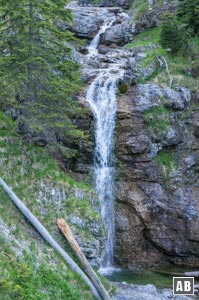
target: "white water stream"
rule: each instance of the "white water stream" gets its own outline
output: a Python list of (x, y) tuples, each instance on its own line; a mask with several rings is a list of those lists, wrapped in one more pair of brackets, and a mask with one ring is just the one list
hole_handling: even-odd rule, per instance
[(107, 28), (111, 27), (111, 26), (115, 20), (115, 16), (111, 17), (113, 18), (106, 18), (98, 33), (97, 34), (93, 39), (90, 44), (87, 48), (89, 53), (88, 54), (87, 56), (90, 57), (94, 55), (97, 55), (98, 54), (98, 50), (97, 48), (99, 43), (100, 37), (101, 34), (105, 32)]
[[(101, 271), (111, 268), (113, 264), (114, 236), (114, 225), (115, 221), (114, 212), (114, 175), (115, 171), (114, 166), (114, 157), (113, 153), (114, 147), (114, 134), (117, 105), (116, 97), (117, 91), (117, 84), (119, 79), (122, 78), (124, 72), (121, 68), (121, 65), (115, 64), (109, 64), (108, 68), (100, 70), (98, 75), (88, 88), (86, 99), (90, 106), (94, 116), (95, 122), (95, 143), (94, 166), (94, 171), (96, 188), (101, 206), (101, 215), (104, 220), (108, 235), (105, 249), (105, 253), (101, 267)], [(112, 25), (115, 19), (110, 19), (106, 20), (96, 36), (88, 47), (89, 52), (87, 56), (89, 58), (94, 55), (97, 56), (98, 52), (97, 48), (99, 42), (100, 36), (106, 29)]]

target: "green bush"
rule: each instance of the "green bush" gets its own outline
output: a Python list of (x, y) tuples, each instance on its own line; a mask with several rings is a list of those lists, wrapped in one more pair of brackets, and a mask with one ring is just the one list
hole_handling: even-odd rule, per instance
[(170, 13), (166, 13), (162, 22), (162, 29), (160, 35), (160, 43), (163, 48), (169, 48), (172, 53), (176, 53), (182, 48), (185, 38), (180, 23), (176, 20), (176, 16), (175, 15)]
[(196, 35), (199, 34), (199, 0), (183, 0), (185, 1), (181, 1), (178, 7), (178, 18), (186, 27), (190, 31), (192, 35)]

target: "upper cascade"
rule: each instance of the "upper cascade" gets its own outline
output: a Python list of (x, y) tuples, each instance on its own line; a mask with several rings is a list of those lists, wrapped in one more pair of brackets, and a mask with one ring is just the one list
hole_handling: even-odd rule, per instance
[[(103, 31), (101, 37), (102, 39), (103, 35), (107, 43), (114, 43), (117, 45), (123, 45), (128, 42), (131, 38), (134, 30), (134, 25), (130, 23), (130, 18), (128, 14), (124, 13), (120, 7), (96, 7), (92, 6), (84, 7), (80, 7), (76, 2), (72, 2), (66, 7), (73, 11), (74, 19), (74, 24), (69, 28), (74, 32), (77, 37), (90, 39), (90, 40), (94, 39), (101, 29)], [(110, 31), (106, 30), (110, 27), (105, 24), (106, 19), (109, 24), (109, 20), (113, 20), (112, 22)], [(109, 35), (113, 32), (112, 36)], [(108, 35), (106, 38), (106, 33)]]
[(98, 54), (98, 47), (101, 34), (105, 32), (107, 28), (110, 28), (115, 20), (117, 18), (114, 15), (112, 16), (106, 17), (104, 22), (99, 31), (94, 38), (90, 44), (87, 48), (89, 53), (88, 52), (88, 57), (95, 56)]

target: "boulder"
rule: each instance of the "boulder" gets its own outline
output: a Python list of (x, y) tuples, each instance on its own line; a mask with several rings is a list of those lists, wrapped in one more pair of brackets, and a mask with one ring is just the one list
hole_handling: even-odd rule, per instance
[(108, 46), (104, 45), (103, 46), (102, 44), (98, 46), (98, 50), (100, 54), (106, 54), (112, 50), (112, 48)]
[(113, 13), (110, 13), (107, 9), (103, 8), (98, 10), (92, 9), (83, 9), (85, 10), (78, 9), (74, 10), (74, 25), (72, 29), (77, 37), (84, 38), (92, 39), (97, 33), (98, 32), (100, 27), (103, 23), (106, 18), (109, 17), (113, 16)]
[(161, 104), (168, 108), (171, 108), (177, 110), (184, 110), (189, 105), (191, 98), (191, 94), (189, 90), (187, 88), (179, 86), (174, 86), (174, 89), (168, 88), (170, 87), (163, 88), (158, 85), (154, 84), (139, 84), (136, 88), (135, 93), (132, 99), (134, 107), (137, 111), (141, 111), (143, 112), (153, 108), (156, 107), (160, 106)]
[(170, 107), (177, 110), (184, 110), (189, 104), (191, 99), (191, 95), (190, 91), (186, 88), (178, 85), (175, 85), (173, 91), (172, 89), (167, 87), (167, 88), (164, 89), (164, 95), (166, 98), (165, 107)]
[(101, 36), (101, 43), (106, 45), (109, 46), (112, 44), (116, 44), (117, 45), (122, 46), (131, 41), (133, 32), (132, 26), (131, 26), (127, 23), (123, 23), (121, 24), (117, 24), (106, 30)]

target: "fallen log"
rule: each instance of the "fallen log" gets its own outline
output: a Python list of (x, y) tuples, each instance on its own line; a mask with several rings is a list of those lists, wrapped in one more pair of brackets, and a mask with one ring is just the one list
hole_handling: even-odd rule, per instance
[(58, 219), (57, 222), (57, 224), (59, 228), (69, 243), (71, 247), (75, 253), (79, 260), (82, 266), (84, 271), (90, 279), (96, 288), (98, 292), (104, 300), (111, 300), (111, 298), (93, 269), (87, 260), (85, 256), (80, 247), (75, 239), (71, 230), (69, 226), (64, 219)]
[(185, 272), (184, 275), (190, 277), (199, 277), (199, 271), (194, 271), (190, 272)]
[(177, 277), (182, 276), (184, 276), (184, 273), (173, 272), (169, 271), (159, 270), (153, 270), (154, 273), (166, 275), (177, 276)]
[(185, 277), (183, 276), (190, 277), (199, 277), (199, 271), (185, 272), (175, 272), (160, 270), (154, 270), (152, 271), (159, 274), (168, 275), (180, 277)]
[(91, 281), (87, 276), (73, 260), (59, 245), (45, 228), (23, 203), (14, 193), (3, 180), (0, 176), (0, 185), (6, 193), (11, 200), (20, 211), (28, 220), (39, 233), (43, 238), (45, 240), (60, 254), (66, 263), (70, 266), (72, 270), (78, 274), (86, 283), (90, 288), (93, 295), (99, 300), (103, 300), (103, 299), (99, 294), (95, 287)]

